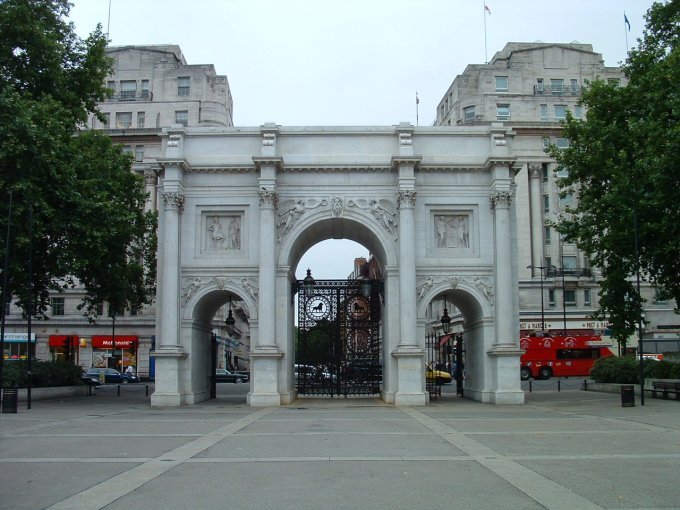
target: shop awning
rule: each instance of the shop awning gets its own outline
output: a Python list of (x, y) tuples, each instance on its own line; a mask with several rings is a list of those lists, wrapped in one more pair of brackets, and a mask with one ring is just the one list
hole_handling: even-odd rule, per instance
[(79, 344), (79, 336), (75, 335), (50, 335), (49, 338), (49, 343), (48, 341), (50, 347), (60, 347), (64, 348), (67, 347), (67, 339), (69, 339), (70, 346), (73, 348), (77, 347)]

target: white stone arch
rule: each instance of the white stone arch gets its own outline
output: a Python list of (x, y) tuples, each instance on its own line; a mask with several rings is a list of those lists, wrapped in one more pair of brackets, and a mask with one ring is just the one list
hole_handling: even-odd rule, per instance
[(398, 261), (395, 239), (379, 225), (376, 219), (366, 211), (356, 208), (345, 208), (341, 216), (334, 216), (329, 209), (314, 210), (303, 216), (282, 239), (280, 244), (278, 262), (278, 266), (287, 266), (294, 270), (293, 266), (297, 264), (305, 252), (315, 244), (328, 239), (346, 239), (354, 241), (366, 247), (378, 260), (383, 267), (396, 266)]
[[(243, 301), (246, 305), (252, 320), (257, 320), (258, 314), (258, 309), (257, 302), (245, 292), (242, 286), (238, 284), (242, 277), (231, 277), (215, 276), (215, 277), (204, 278), (209, 281), (199, 289), (193, 296), (189, 298), (184, 306), (182, 306), (182, 321), (193, 320), (200, 320), (205, 314), (206, 304), (208, 310), (212, 310), (212, 312), (207, 312), (209, 315), (208, 321), (212, 319), (219, 308), (227, 302), (230, 295), (236, 297), (235, 301)], [(256, 279), (256, 276), (251, 276), (250, 279)], [(226, 296), (226, 300), (221, 299), (222, 296)]]
[(424, 340), (427, 328), (427, 308), (432, 301), (447, 299), (449, 308), (454, 305), (463, 315), (463, 331), (466, 371), (465, 391), (468, 396), (482, 396), (491, 383), (487, 379), (491, 376), (487, 361), (487, 351), (492, 347), (495, 334), (495, 324), (493, 307), (490, 301), (474, 283), (476, 277), (457, 277), (439, 276), (434, 280), (440, 283), (433, 284), (429, 291), (423, 294), (418, 304), (418, 315), (419, 333), (425, 349)]

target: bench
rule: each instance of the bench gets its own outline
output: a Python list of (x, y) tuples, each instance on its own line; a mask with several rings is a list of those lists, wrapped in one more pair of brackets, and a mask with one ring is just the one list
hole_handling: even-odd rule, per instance
[(657, 392), (661, 392), (662, 398), (668, 400), (670, 392), (675, 394), (675, 400), (680, 400), (680, 382), (672, 382), (652, 381), (652, 397), (657, 399)]

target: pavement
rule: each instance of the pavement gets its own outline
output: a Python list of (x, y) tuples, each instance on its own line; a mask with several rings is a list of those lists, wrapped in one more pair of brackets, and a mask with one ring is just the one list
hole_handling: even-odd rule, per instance
[(459, 398), (449, 393), (423, 407), (395, 407), (374, 399), (299, 399), (291, 405), (275, 408), (250, 408), (243, 394), (220, 393), (216, 400), (180, 408), (151, 408), (143, 385), (124, 385), (119, 398), (111, 387), (98, 390), (94, 396), (34, 402), (30, 411), (21, 403), (17, 414), (0, 414), (0, 509), (204, 509), (417, 509), (680, 509), (680, 402), (645, 399), (645, 406), (622, 407), (619, 395), (575, 390), (528, 392), (525, 406), (489, 405)]

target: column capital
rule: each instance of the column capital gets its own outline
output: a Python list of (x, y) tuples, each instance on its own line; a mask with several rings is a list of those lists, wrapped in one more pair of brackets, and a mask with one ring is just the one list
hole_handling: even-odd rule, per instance
[(512, 191), (492, 191), (490, 195), (491, 207), (492, 209), (503, 208), (509, 208), (512, 198)]
[(416, 203), (416, 199), (417, 191), (413, 190), (399, 190), (397, 193), (398, 208), (410, 208), (414, 207)]
[(279, 197), (278, 192), (271, 190), (258, 190), (259, 200), (261, 208), (267, 208), (276, 209), (278, 205)]
[(529, 175), (530, 179), (535, 179), (542, 178), (542, 174), (543, 166), (541, 163), (529, 163), (528, 166)]
[(159, 173), (158, 170), (154, 169), (145, 169), (144, 172), (144, 177), (145, 185), (155, 185), (157, 182)]
[(162, 192), (160, 193), (163, 199), (166, 210), (178, 210), (180, 213), (183, 209), (185, 197), (184, 194), (178, 191), (173, 191), (169, 192)]

